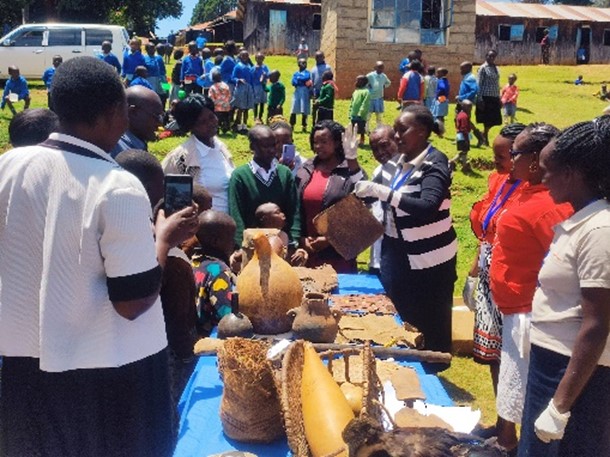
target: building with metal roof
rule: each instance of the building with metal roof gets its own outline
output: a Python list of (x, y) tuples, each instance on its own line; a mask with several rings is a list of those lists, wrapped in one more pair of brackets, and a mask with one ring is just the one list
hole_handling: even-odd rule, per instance
[(542, 56), (540, 43), (544, 35), (544, 30), (548, 28), (550, 43), (550, 64), (603, 63), (610, 61), (610, 9), (580, 6), (495, 2), (476, 0), (476, 30), (475, 61), (483, 62), (486, 52), (490, 49), (497, 49), (499, 56), (498, 61), (504, 64), (534, 64), (541, 63)]

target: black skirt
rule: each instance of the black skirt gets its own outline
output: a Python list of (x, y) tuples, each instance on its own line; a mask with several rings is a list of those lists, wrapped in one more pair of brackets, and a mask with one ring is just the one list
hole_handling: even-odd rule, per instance
[(4, 457), (84, 457), (163, 457), (172, 455), (175, 444), (175, 418), (170, 396), (167, 354), (165, 350), (141, 360), (118, 368), (81, 369), (55, 373), (40, 371), (38, 359), (22, 357), (4, 357), (0, 403), (0, 454)]
[(502, 125), (501, 102), (499, 97), (482, 96), (482, 102), (477, 103), (476, 108), (476, 122), (485, 126), (490, 127), (498, 125)]

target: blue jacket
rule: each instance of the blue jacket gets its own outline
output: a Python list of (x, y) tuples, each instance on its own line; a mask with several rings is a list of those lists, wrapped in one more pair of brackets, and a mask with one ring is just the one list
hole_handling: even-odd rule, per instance
[(116, 68), (117, 72), (121, 74), (122, 67), (118, 59), (113, 53), (108, 53), (110, 54), (99, 54), (98, 57), (110, 65)]
[(439, 78), (438, 80), (436, 93), (435, 95), (437, 99), (441, 96), (449, 97), (450, 86), (449, 81), (447, 78)]
[[(150, 57), (148, 54), (144, 55), (145, 65), (148, 71), (148, 77), (160, 77), (164, 74), (161, 73), (162, 69), (161, 69), (158, 61), (155, 55), (151, 56)], [(160, 65), (163, 67), (164, 71), (164, 65)], [(163, 64), (163, 62), (160, 63)]]
[(243, 79), (247, 83), (251, 85), (253, 84), (253, 77), (252, 68), (246, 64), (242, 63), (243, 62), (238, 62), (235, 66), (233, 70), (231, 78), (231, 82), (236, 85), (238, 84), (238, 80)]
[(200, 85), (205, 88), (207, 88), (211, 87), (213, 83), (212, 76), (212, 71), (215, 67), (213, 60), (210, 58), (204, 60), (204, 70), (205, 78), (201, 81)]
[(306, 70), (295, 72), (292, 78), (291, 84), (295, 87), (306, 86), (307, 81), (311, 81), (311, 74), (308, 70), (304, 69)]
[(472, 103), (476, 103), (477, 95), (479, 90), (478, 85), (476, 78), (471, 72), (464, 76), (460, 84), (459, 93), (457, 97), (458, 101), (468, 100), (472, 102)]
[(5, 86), (1, 102), (0, 103), (0, 108), (4, 108), (6, 102), (5, 98), (10, 94), (8, 93), (14, 93), (18, 94), (19, 100), (24, 99), (29, 96), (29, 92), (27, 80), (23, 76), (19, 76), (16, 80), (11, 78), (7, 80)]
[(140, 85), (154, 91), (155, 90), (151, 84), (144, 78), (138, 76), (134, 78), (133, 78), (129, 84), (129, 87)]
[(181, 75), (180, 78), (183, 82), (186, 76), (199, 76), (203, 75), (203, 62), (202, 58), (198, 56), (194, 57), (189, 55), (182, 59)]
[(404, 74), (410, 68), (408, 68), (410, 61), (408, 57), (402, 60), (399, 65), (399, 70), (401, 74)]
[(231, 56), (225, 56), (220, 66), (221, 72), (222, 82), (229, 83), (233, 84), (232, 79), (233, 70), (236, 64), (235, 58)]
[(135, 53), (132, 53), (125, 51), (123, 65), (121, 76), (125, 77), (128, 75), (134, 75), (136, 67), (141, 66), (145, 66), (145, 62), (144, 57), (140, 51), (136, 51)]
[(269, 73), (270, 71), (267, 65), (262, 65), (261, 67), (257, 66), (253, 67), (252, 74), (253, 81), (252, 84), (256, 86), (265, 86), (267, 82)]
[(45, 70), (42, 76), (42, 79), (48, 91), (50, 89), (53, 77), (55, 73), (56, 69), (55, 67), (51, 66)]

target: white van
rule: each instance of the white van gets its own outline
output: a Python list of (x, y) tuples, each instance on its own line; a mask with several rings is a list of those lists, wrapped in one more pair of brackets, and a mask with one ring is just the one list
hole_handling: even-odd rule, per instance
[(112, 41), (112, 51), (122, 64), (124, 51), (128, 48), (129, 36), (124, 27), (115, 25), (85, 24), (45, 23), (47, 24), (27, 24), (19, 27), (0, 39), (0, 80), (8, 79), (8, 66), (15, 65), (19, 67), (22, 76), (28, 79), (40, 79), (45, 69), (51, 66), (53, 56), (60, 55), (64, 61), (83, 55), (94, 56), (101, 53), (101, 45), (103, 41)]

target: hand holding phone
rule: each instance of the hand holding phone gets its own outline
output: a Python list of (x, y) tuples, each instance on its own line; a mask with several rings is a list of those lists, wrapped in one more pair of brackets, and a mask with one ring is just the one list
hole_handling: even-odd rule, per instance
[(281, 163), (288, 166), (293, 163), (296, 153), (296, 149), (294, 144), (284, 144), (283, 147), (281, 159), (280, 158)]
[(164, 207), (165, 215), (168, 216), (192, 204), (193, 184), (191, 175), (167, 174), (164, 179)]

